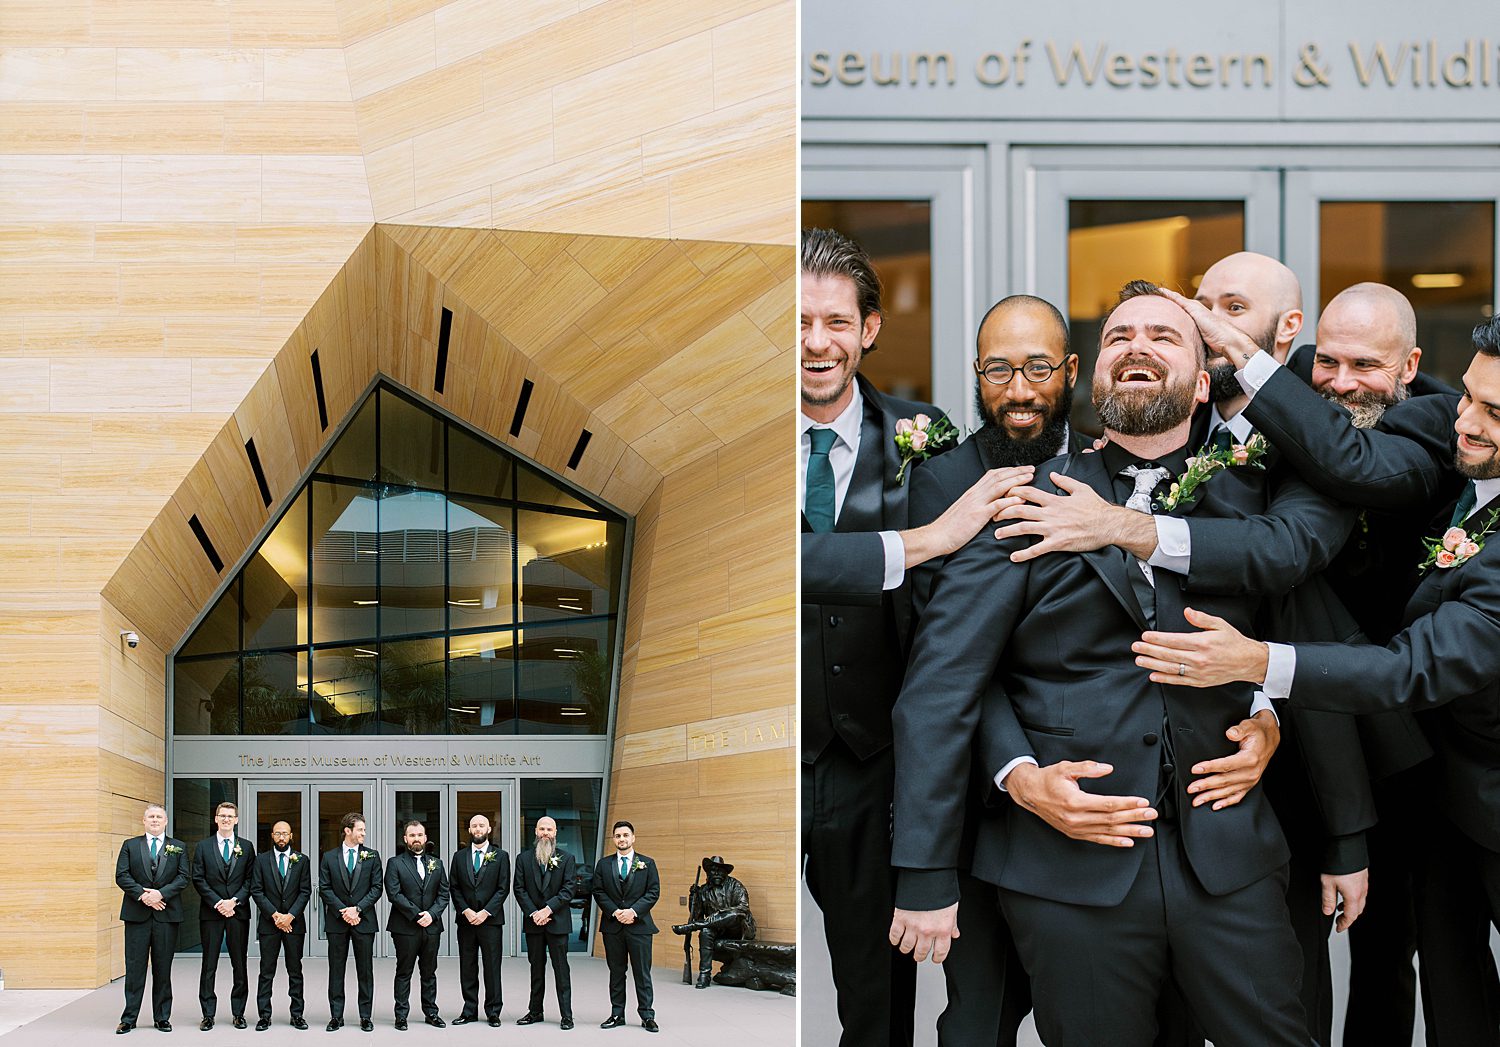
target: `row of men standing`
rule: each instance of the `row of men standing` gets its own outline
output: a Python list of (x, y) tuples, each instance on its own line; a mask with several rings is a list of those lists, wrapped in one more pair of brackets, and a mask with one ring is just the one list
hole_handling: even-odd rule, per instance
[[(835, 233), (815, 229), (803, 239), (801, 489), (803, 504), (803, 821), (807, 884), (823, 909), (845, 1043), (911, 1043), (915, 968), (892, 948), (883, 916), (902, 903), (895, 876), (870, 874), (889, 854), (894, 751), (890, 712), (907, 671), (906, 652), (937, 566), (981, 531), (1009, 491), (1005, 468), (1030, 466), (1085, 447), (1067, 423), (1078, 359), (1068, 353), (1066, 324), (1049, 304), (1023, 295), (1006, 300), (987, 313), (977, 337), (977, 406), (985, 425), (956, 450), (917, 470), (920, 483), (900, 484), (900, 454), (890, 438), (900, 421), (939, 410), (883, 396), (855, 372), (880, 328), (879, 284), (858, 246)], [(1287, 899), (1304, 958), (1302, 1002), (1312, 1038), (1328, 1043), (1332, 1018), (1326, 939), (1336, 914), (1340, 931), (1359, 921), (1370, 882), (1380, 883), (1380, 900), (1358, 926), (1345, 1044), (1410, 1042), (1414, 1001), (1410, 815), (1420, 791), (1410, 777), (1432, 750), (1408, 716), (1359, 719), (1352, 761), (1329, 768), (1306, 756), (1322, 739), (1306, 731), (1291, 750), (1295, 773), (1284, 756), (1266, 784), (1294, 851)], [(1451, 456), (1451, 391), (1419, 372), (1411, 305), (1390, 288), (1362, 284), (1337, 297), (1323, 312), (1316, 346), (1289, 353), (1302, 323), (1296, 276), (1272, 259), (1243, 253), (1223, 260), (1204, 274), (1197, 301), (1250, 336), (1261, 349), (1368, 429), (1398, 400), (1430, 393), (1448, 403), (1448, 417), (1431, 442)], [(1031, 1002), (1030, 988), (990, 885), (968, 875), (980, 813), (971, 802), (962, 823), (941, 828), (961, 838), (958, 917), (963, 930), (944, 966), (949, 1002), (937, 1029), (941, 1045), (1012, 1043)], [(1384, 643), (1400, 630), (1403, 606), (1417, 582), (1412, 546), (1431, 516), (1426, 504), (1369, 510), (1328, 571), (1328, 581), (1370, 639)], [(1213, 419), (1228, 424), (1248, 406), (1233, 369), (1211, 368)], [(1165, 999), (1157, 1043), (1201, 1043), (1201, 1032)], [(1279, 374), (1257, 425), (1278, 398), (1307, 407)], [(1442, 1042), (1479, 1042), (1472, 1030), (1459, 1023)], [(1468, 1008), (1437, 1005), (1428, 1009), (1429, 1040), (1436, 1043), (1433, 1010), (1452, 1015)], [(975, 796), (990, 788), (988, 769), (976, 758)], [(925, 870), (919, 858), (902, 880), (916, 883)], [(1462, 992), (1423, 984), (1424, 995)], [(1233, 772), (1266, 770), (1245, 759)], [(1205, 780), (1189, 791), (1208, 792), (1218, 783)], [(1438, 501), (1458, 492), (1450, 478)]]
[[(491, 821), (481, 813), (470, 818), (468, 845), (457, 850), (448, 867), (427, 852), (426, 828), (416, 819), (403, 824), (404, 850), (382, 866), (378, 852), (365, 846), (365, 820), (351, 812), (339, 822), (343, 841), (320, 857), (319, 884), (328, 948), (330, 1033), (344, 1026), (346, 968), (350, 950), (354, 951), (361, 1029), (372, 1032), (374, 935), (379, 931), (376, 903), (384, 896), (392, 903), (388, 927), (395, 949), (394, 1013), (396, 1029), (408, 1028), (412, 974), (419, 971), (421, 1012), (427, 1025), (445, 1027), (437, 1005), (436, 960), (447, 907), (456, 911), (463, 1008), (454, 1025), (478, 1022), (483, 983), (483, 1021), (501, 1025), (504, 905), (512, 890), (523, 913), (531, 977), (529, 1007), (516, 1025), (544, 1022), (545, 971), (551, 961), (562, 1030), (574, 1028), (568, 956), (576, 860), (556, 847), (557, 823), (548, 816), (537, 820), (534, 849), (519, 857), (512, 877), (508, 853), (493, 843)], [(132, 1031), (141, 1009), (148, 966), (152, 974), (152, 1010), (155, 1028), (171, 1032), (171, 964), (182, 914), (181, 897), (190, 878), (201, 900), (199, 916), (203, 950), (199, 994), (202, 1031), (214, 1028), (217, 1012), (216, 975), (222, 947), (226, 944), (233, 974), (230, 1008), (234, 1028), (245, 1028), (250, 908), (255, 906), (260, 954), (256, 1031), (271, 1027), (272, 988), (280, 956), (286, 958), (291, 1026), (306, 1030), (302, 961), (312, 892), (311, 858), (294, 849), (291, 825), (280, 820), (271, 829), (272, 848), (257, 855), (251, 841), (237, 835), (238, 807), (226, 801), (215, 808), (216, 834), (199, 843), (189, 858), (185, 844), (166, 835), (167, 811), (154, 803), (143, 814), (144, 835), (126, 840), (117, 859), (116, 882), (124, 894), (120, 915), (125, 924), (125, 1005), (116, 1033)], [(633, 851), (633, 827), (623, 822), (615, 825), (616, 856), (600, 859), (594, 881), (609, 965), (612, 1012), (606, 1028), (624, 1023), (626, 962), (633, 966), (642, 1023), (655, 1032), (649, 965), (652, 908), (660, 891), (654, 861)], [(616, 857), (627, 860), (632, 875), (617, 877)]]

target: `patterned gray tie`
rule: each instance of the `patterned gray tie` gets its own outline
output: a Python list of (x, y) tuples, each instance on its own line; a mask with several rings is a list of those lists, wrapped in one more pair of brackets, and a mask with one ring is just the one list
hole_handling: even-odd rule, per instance
[[(1133, 479), (1134, 489), (1125, 504), (1127, 508), (1149, 514), (1152, 510), (1153, 492), (1171, 473), (1167, 468), (1131, 465), (1122, 470), (1120, 474)], [(1141, 574), (1131, 574), (1132, 589), (1149, 625), (1155, 627), (1155, 581), (1151, 564), (1125, 553), (1128, 562), (1136, 565)], [(1144, 588), (1139, 584), (1143, 577), (1146, 584)]]

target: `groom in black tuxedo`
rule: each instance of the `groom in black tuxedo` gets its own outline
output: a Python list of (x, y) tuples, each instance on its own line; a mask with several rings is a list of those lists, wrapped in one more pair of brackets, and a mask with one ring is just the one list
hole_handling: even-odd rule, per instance
[(420, 993), (422, 1010), (427, 1024), (439, 1028), (446, 1027), (437, 1007), (437, 954), (443, 928), (443, 917), (449, 902), (450, 892), (443, 862), (426, 852), (427, 836), (424, 823), (410, 819), (403, 827), (404, 851), (388, 860), (384, 888), (391, 904), (388, 930), (392, 935), (396, 956), (394, 991), (395, 1029), (405, 1030), (408, 1026), (410, 988), (413, 970), (420, 962)]
[(226, 801), (217, 805), (214, 816), (218, 831), (195, 848), (191, 865), (191, 879), (200, 897), (199, 919), (202, 945), (199, 998), (202, 1010), (201, 1031), (211, 1029), (215, 1021), (217, 999), (215, 988), (216, 973), (222, 944), (227, 941), (232, 972), (231, 1011), (234, 1028), (245, 1029), (244, 1011), (248, 998), (247, 962), (250, 908), (250, 883), (255, 854), (253, 844), (235, 832), (239, 818), (236, 804)]
[(181, 895), (188, 883), (188, 857), (183, 842), (166, 835), (167, 813), (161, 804), (148, 804), (143, 814), (144, 835), (125, 840), (117, 859), (115, 881), (123, 893), (120, 916), (125, 925), (125, 1004), (116, 1033), (125, 1034), (134, 1029), (141, 1006), (148, 964), (152, 975), (152, 1010), (156, 1029), (171, 1032), (170, 1018), (172, 1001), (171, 966), (182, 916)]
[[(972, 745), (983, 703), (981, 747), (988, 777), (1010, 793), (1002, 818), (980, 826), (973, 872), (1000, 887), (1003, 908), (1031, 977), (1038, 1031), (1052, 1046), (1151, 1044), (1157, 1000), (1168, 977), (1174, 979), (1210, 1038), (1221, 1047), (1310, 1044), (1297, 989), (1300, 959), (1284, 905), (1287, 847), (1262, 791), (1251, 788), (1236, 805), (1194, 805), (1189, 772), (1234, 752), (1237, 729), (1256, 703), (1250, 687), (1220, 687), (1209, 702), (1176, 702), (1172, 693), (1142, 680), (1129, 647), (1141, 622), (1182, 631), (1185, 578), (1113, 546), (1082, 554), (1030, 555), (1024, 528), (998, 542), (985, 532), (948, 560), (932, 588), (894, 718), (897, 760), (894, 863), (902, 873), (891, 937), (918, 954), (945, 954), (954, 928), (958, 840), (946, 828), (961, 822)], [(1148, 530), (1152, 509), (1205, 519), (1242, 518), (1262, 513), (1269, 501), (1266, 471), (1252, 465), (1220, 470), (1190, 493), (1182, 491), (1190, 455), (1203, 444), (1192, 433), (1192, 409), (1209, 395), (1203, 345), (1188, 314), (1155, 295), (1125, 299), (1105, 321), (1093, 399), (1111, 442), (1099, 453), (1070, 455), (1037, 482), (1041, 492), (1138, 509)], [(1332, 545), (1298, 568), (1310, 572), (1325, 566), (1353, 519), (1323, 500), (1321, 532)], [(1194, 596), (1194, 602), (1242, 623), (1258, 610), (1254, 597)], [(1250, 549), (1249, 556), (1285, 557), (1284, 549)], [(1009, 700), (987, 701), (992, 686)]]
[(294, 1028), (305, 1030), (302, 959), (306, 932), (305, 910), (311, 898), (311, 864), (307, 856), (292, 849), (293, 835), (289, 822), (277, 821), (271, 829), (272, 848), (258, 855), (253, 868), (250, 891), (251, 897), (258, 910), (257, 936), (261, 954), (257, 995), (258, 1017), (256, 1032), (270, 1028), (272, 988), (279, 956), (284, 950), (288, 977), (291, 1023)]
[(460, 952), (460, 976), (463, 1008), (454, 1025), (466, 1024), (479, 1020), (479, 972), (482, 959), (484, 979), (484, 1012), (489, 1025), (498, 1028), (503, 1004), (500, 966), (503, 944), (504, 904), (510, 890), (509, 855), (492, 840), (492, 826), (486, 814), (474, 814), (469, 821), (470, 844), (455, 850), (449, 876), (450, 900), (456, 915), (457, 938)]
[(361, 813), (349, 812), (340, 820), (342, 843), (321, 855), (319, 893), (324, 905), (324, 929), (327, 939), (329, 975), (328, 996), (331, 1017), (325, 1031), (338, 1031), (344, 1024), (346, 966), (351, 945), (355, 956), (361, 1030), (372, 1031), (374, 937), (380, 928), (375, 906), (382, 895), (381, 861), (378, 852), (364, 846), (366, 823)]
[(608, 966), (611, 1015), (600, 1027), (608, 1030), (625, 1024), (624, 1012), (626, 1003), (625, 979), (627, 964), (633, 973), (639, 1014), (648, 1033), (660, 1031), (654, 1016), (654, 999), (651, 972), (652, 937), (659, 932), (650, 913), (660, 895), (659, 875), (654, 860), (635, 851), (633, 825), (627, 821), (616, 821), (611, 830), (616, 853), (600, 859), (594, 870), (593, 895), (600, 912), (600, 926)]

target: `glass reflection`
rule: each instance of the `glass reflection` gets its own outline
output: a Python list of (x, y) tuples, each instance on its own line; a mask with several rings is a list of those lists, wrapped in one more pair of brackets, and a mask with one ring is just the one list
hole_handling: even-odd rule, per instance
[(378, 652), (374, 647), (356, 646), (313, 650), (309, 677), (311, 730), (315, 733), (377, 733), (376, 713), (377, 705), (375, 669)]
[(601, 734), (606, 731), (612, 666), (610, 644), (612, 621), (604, 620), (523, 629), (517, 652), (519, 671), (518, 734)]
[(385, 642), (380, 649), (381, 705), (380, 716), (382, 733), (433, 734), (446, 733), (446, 689), (444, 656), (445, 644), (442, 638)]
[(451, 730), (455, 733), (516, 733), (514, 632), (507, 630), (498, 632), (457, 636), (449, 638), (450, 692), (449, 709)]
[(443, 836), (442, 805), (442, 793), (431, 790), (398, 790), (395, 795), (394, 841), (397, 853), (405, 853), (407, 849), (404, 837), (404, 826), (407, 821), (414, 820), (421, 822), (426, 832), (425, 854), (439, 858), (443, 857), (442, 840)]
[(302, 652), (249, 654), (244, 658), (242, 691), (243, 713), (243, 733), (248, 734), (305, 734), (309, 732), (309, 704), (304, 683), (307, 673), (307, 655)]
[(387, 489), (379, 499), (380, 557), (380, 631), (383, 636), (439, 631), (444, 628), (443, 533), (445, 529), (445, 500), (442, 494), (419, 491), (394, 491)]
[(457, 498), (448, 501), (448, 544), (447, 548), (449, 628), (456, 631), (473, 627), (507, 625), (514, 620), (513, 556), (515, 547), (513, 528), (513, 508)]
[(396, 393), (382, 388), (380, 392), (380, 482), (443, 490), (444, 472), (443, 452), (445, 423), (442, 418), (412, 403)]
[(247, 649), (283, 648), (306, 643), (308, 495), (303, 491), (246, 564), (242, 573), (244, 593), (245, 642)]
[(376, 397), (371, 396), (365, 402), (318, 467), (318, 472), (351, 480), (367, 482), (376, 480)]
[(582, 501), (537, 470), (522, 465), (517, 468), (517, 500), (520, 502), (596, 512), (597, 508)]
[(377, 574), (380, 547), (377, 523), (377, 502), (372, 490), (350, 485), (315, 481), (310, 485), (313, 541), (312, 570), (312, 642), (319, 643), (375, 637), (377, 621)]
[(512, 497), (512, 477), (515, 471), (511, 459), (496, 452), (464, 429), (450, 423), (448, 427), (449, 469), (449, 490), (453, 493), (469, 494), (483, 497), (508, 499)]
[(205, 654), (234, 653), (239, 649), (239, 584), (237, 580), (228, 587), (179, 652), (178, 657), (188, 657)]
[(518, 515), (522, 618), (527, 621), (610, 613), (614, 610), (614, 591), (611, 581), (617, 575), (616, 554), (623, 539), (623, 528), (614, 529), (605, 520), (521, 510)]
[(239, 658), (231, 656), (199, 659), (177, 658), (174, 667), (174, 700), (173, 731), (180, 735), (234, 734), (239, 732)]

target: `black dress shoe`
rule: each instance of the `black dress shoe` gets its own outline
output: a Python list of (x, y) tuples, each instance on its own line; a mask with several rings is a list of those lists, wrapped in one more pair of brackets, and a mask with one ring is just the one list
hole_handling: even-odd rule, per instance
[(342, 1018), (331, 1018), (324, 1031), (336, 1031), (342, 1027), (344, 1023)]
[(543, 1022), (544, 1018), (542, 1014), (528, 1012), (520, 1018), (516, 1020), (514, 1024), (518, 1026), (523, 1026)]
[(291, 1019), (291, 1024), (293, 1028), (300, 1030), (305, 1030), (308, 1028), (308, 1024), (304, 1018), (300, 1016), (296, 1016)]
[(479, 1020), (476, 1016), (461, 1015), (454, 1019), (452, 1023), (455, 1027), (476, 1022)]
[(169, 1033), (172, 1031), (172, 1026), (169, 1020), (159, 1020), (154, 1023), (156, 1030)]
[(232, 1024), (235, 1029), (243, 1030), (248, 1026), (243, 1015), (236, 1015), (233, 1019)]
[(425, 1017), (425, 1022), (430, 1026), (438, 1028), (444, 1028), (448, 1024), (438, 1015), (429, 1015)]
[(271, 1020), (268, 1018), (262, 1018), (257, 1021), (255, 1028), (255, 1031), (265, 1031), (269, 1029), (271, 1025)]
[(561, 1019), (560, 1025), (560, 1029), (564, 1031), (570, 1030), (574, 1028), (574, 1020), (570, 1017), (565, 1017)]
[(134, 1024), (127, 1022), (121, 1022), (115, 1031), (117, 1035), (127, 1034), (135, 1028)]
[(214, 1018), (210, 1017), (204, 1017), (200, 1022), (199, 1027), (200, 1031), (207, 1031), (212, 1029), (215, 1023)]
[(600, 1025), (600, 1029), (610, 1029), (620, 1027), (626, 1025), (625, 1018), (621, 1015), (611, 1015), (607, 1020)]
[(398, 1031), (408, 1031), (408, 1022), (406, 1018), (396, 1018), (394, 1024), (394, 1028)]
[(373, 1032), (374, 1028), (372, 1020), (368, 1019), (361, 1019), (360, 1029), (365, 1032)]
[(503, 1021), (497, 1016), (495, 1016), (488, 1019), (488, 1023), (490, 1027), (500, 1027)]
[(660, 1030), (659, 1026), (654, 1019), (645, 1019), (642, 1024), (642, 1027), (647, 1031), (653, 1033), (659, 1032)]

